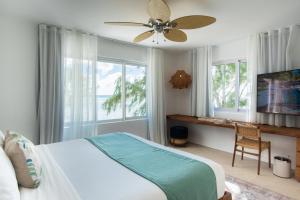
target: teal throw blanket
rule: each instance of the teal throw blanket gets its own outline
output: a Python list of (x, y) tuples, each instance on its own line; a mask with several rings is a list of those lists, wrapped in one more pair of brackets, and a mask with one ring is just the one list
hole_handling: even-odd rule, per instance
[(113, 133), (94, 137), (85, 138), (101, 151), (114, 160), (130, 170), (150, 181), (158, 186), (166, 195), (169, 200), (217, 200), (216, 178), (214, 172), (207, 164), (175, 153), (152, 146), (126, 134), (120, 133)]

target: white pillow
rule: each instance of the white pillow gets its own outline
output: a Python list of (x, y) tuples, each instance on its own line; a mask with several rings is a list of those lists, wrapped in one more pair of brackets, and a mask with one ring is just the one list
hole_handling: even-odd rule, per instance
[(1, 130), (0, 131), (0, 147), (4, 148), (3, 147), (4, 141), (5, 140), (5, 136)]
[(0, 147), (0, 199), (3, 200), (20, 200), (20, 195), (18, 187), (18, 185), (14, 169), (12, 165), (12, 164), (4, 151), (2, 147)]

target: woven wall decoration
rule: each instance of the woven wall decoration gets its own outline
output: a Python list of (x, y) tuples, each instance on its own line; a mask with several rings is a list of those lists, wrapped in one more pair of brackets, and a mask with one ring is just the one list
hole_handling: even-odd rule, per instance
[(169, 81), (173, 86), (173, 88), (180, 89), (188, 88), (192, 81), (191, 76), (188, 74), (183, 70), (177, 70), (175, 74), (172, 76), (170, 81)]

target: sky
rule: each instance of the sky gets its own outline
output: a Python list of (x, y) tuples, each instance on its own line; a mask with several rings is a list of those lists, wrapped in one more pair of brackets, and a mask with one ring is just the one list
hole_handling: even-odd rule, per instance
[[(117, 79), (121, 76), (122, 76), (122, 65), (120, 64), (98, 62), (97, 67), (96, 79), (97, 83), (96, 82), (97, 88), (97, 95), (113, 95), (113, 94), (115, 87), (115, 83)], [(136, 79), (140, 79), (144, 77), (145, 71), (145, 67), (138, 67), (130, 65), (126, 65), (126, 80), (132, 82)]]

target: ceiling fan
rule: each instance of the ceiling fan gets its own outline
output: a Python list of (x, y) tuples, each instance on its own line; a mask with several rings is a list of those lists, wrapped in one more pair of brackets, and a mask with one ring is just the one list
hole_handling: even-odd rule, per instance
[(148, 13), (150, 16), (148, 23), (126, 22), (105, 22), (103, 23), (113, 25), (128, 26), (147, 27), (151, 29), (151, 30), (145, 32), (135, 37), (133, 41), (136, 43), (143, 41), (157, 33), (157, 34), (161, 33), (169, 40), (176, 42), (184, 42), (188, 39), (186, 33), (179, 29), (194, 29), (203, 27), (212, 24), (217, 20), (214, 17), (199, 15), (184, 16), (174, 20), (170, 20), (171, 13), (170, 9), (165, 0), (149, 0), (148, 9)]

